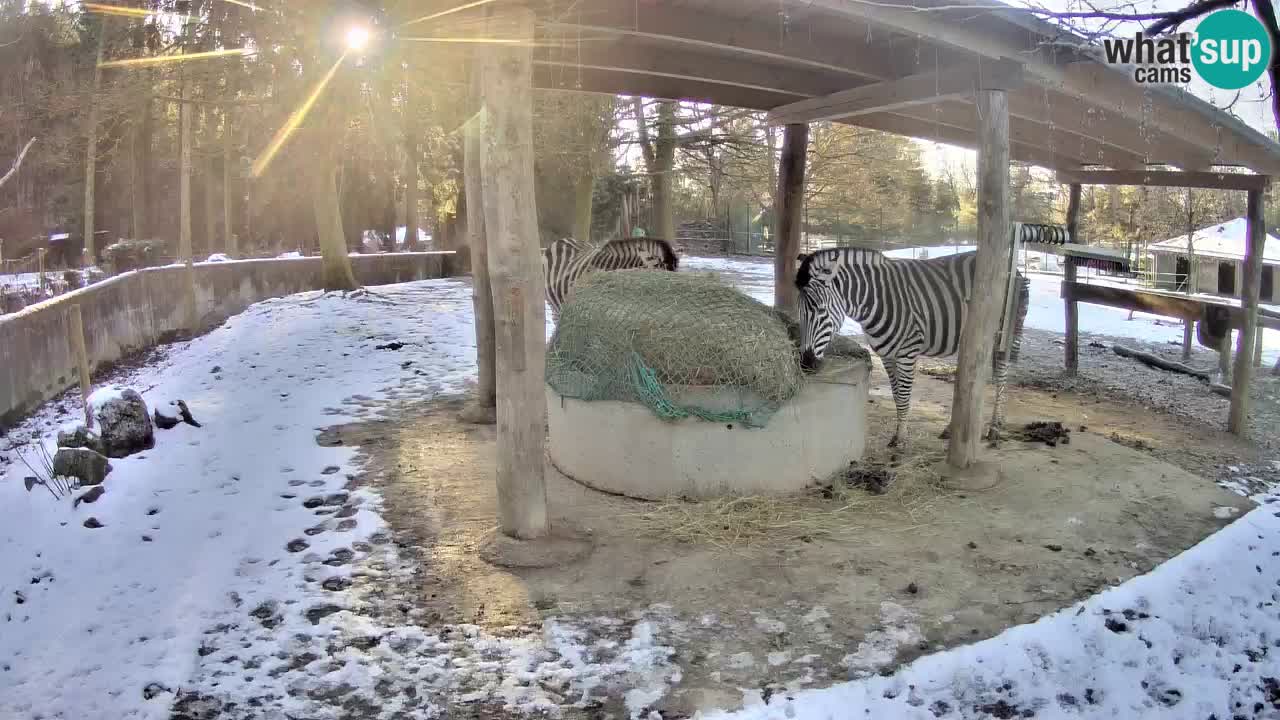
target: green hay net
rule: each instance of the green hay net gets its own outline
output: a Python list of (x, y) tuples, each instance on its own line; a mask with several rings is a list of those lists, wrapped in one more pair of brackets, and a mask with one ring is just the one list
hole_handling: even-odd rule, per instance
[(587, 401), (608, 400), (642, 403), (663, 419), (676, 420), (688, 417), (762, 427), (773, 413), (798, 392), (803, 382), (796, 343), (797, 328), (777, 312), (710, 275), (639, 270), (595, 273), (579, 281), (568, 301), (562, 307), (559, 323), (547, 351), (546, 381), (559, 395)]

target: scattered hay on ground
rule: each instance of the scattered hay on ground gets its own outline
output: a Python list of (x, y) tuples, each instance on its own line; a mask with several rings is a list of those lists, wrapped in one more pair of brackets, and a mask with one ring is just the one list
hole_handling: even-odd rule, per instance
[(734, 496), (694, 502), (678, 498), (646, 504), (642, 509), (620, 509), (620, 515), (636, 523), (643, 533), (684, 543), (712, 545), (717, 548), (738, 550), (765, 545), (772, 546), (834, 538), (865, 529), (867, 521), (899, 523), (904, 530), (930, 524), (941, 501), (951, 498), (934, 469), (942, 454), (926, 453), (896, 462), (879, 459), (859, 461), (807, 491), (779, 496)]

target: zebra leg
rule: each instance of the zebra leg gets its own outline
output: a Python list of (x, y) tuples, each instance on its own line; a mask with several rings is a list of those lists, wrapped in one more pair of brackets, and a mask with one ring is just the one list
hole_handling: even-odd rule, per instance
[(1029, 297), (1029, 281), (1025, 278), (1019, 277), (1018, 300), (1016, 307), (1016, 313), (1010, 331), (1012, 336), (1007, 353), (997, 350), (993, 355), (993, 382), (995, 390), (991, 422), (986, 436), (989, 441), (995, 443), (1001, 440), (1004, 427), (1004, 405), (1007, 386), (1008, 368), (1018, 359)]
[(916, 360), (914, 356), (896, 358), (893, 362), (893, 369), (890, 374), (890, 378), (897, 418), (895, 432), (889, 443), (889, 447), (905, 447), (907, 440), (906, 420), (908, 416), (913, 385)]

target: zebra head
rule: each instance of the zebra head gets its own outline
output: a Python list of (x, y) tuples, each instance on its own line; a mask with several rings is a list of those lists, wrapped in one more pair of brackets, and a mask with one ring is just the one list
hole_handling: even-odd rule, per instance
[(843, 323), (846, 312), (835, 282), (837, 267), (838, 251), (819, 251), (803, 257), (795, 282), (799, 292), (800, 325), (801, 333), (801, 368), (809, 372), (817, 369), (830, 342)]

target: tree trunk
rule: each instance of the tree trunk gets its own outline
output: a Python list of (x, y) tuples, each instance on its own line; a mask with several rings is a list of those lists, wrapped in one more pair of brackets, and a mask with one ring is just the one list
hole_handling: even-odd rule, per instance
[(144, 100), (141, 104), (139, 120), (135, 124), (131, 144), (131, 236), (135, 239), (143, 239), (147, 237), (149, 224), (149, 196), (150, 150), (152, 139), (152, 113), (150, 100)]
[(650, 230), (652, 235), (663, 239), (672, 240), (676, 238), (674, 219), (674, 176), (675, 154), (678, 142), (675, 130), (675, 115), (676, 103), (669, 101), (661, 101), (658, 108), (657, 138), (654, 149), (655, 165), (650, 171), (652, 180), (653, 226)]
[(589, 171), (577, 178), (574, 191), (575, 195), (573, 237), (576, 240), (589, 243), (591, 239), (593, 193), (596, 179), (594, 174)]
[[(497, 480), (500, 527), (506, 535), (527, 540), (545, 536), (548, 530), (547, 503), (544, 473), (545, 423), (545, 310), (534, 186), (531, 77), (533, 56), (529, 47), (509, 48), (498, 46), (485, 52), (482, 96), (486, 118), (481, 154), (486, 232), (492, 244), (489, 260), (496, 330), (496, 375), (498, 386)], [(501, 21), (510, 26), (494, 36), (533, 39), (534, 14), (523, 7), (505, 10)]]
[(223, 223), (224, 253), (231, 258), (237, 258), (239, 254), (238, 239), (234, 231), (234, 208), (233, 171), (235, 164), (233, 155), (232, 112), (229, 106), (222, 112), (223, 124), (222, 130), (223, 160)]
[(483, 67), (480, 53), (475, 53), (472, 63), (471, 94), (472, 107), (476, 112), (464, 127), (464, 192), (466, 197), (465, 208), (473, 288), (472, 292), (475, 324), (478, 369), (477, 388), (477, 403), (478, 415), (487, 418), (490, 410), (496, 407), (494, 300), (490, 281), (481, 159), (481, 142), (486, 123), (483, 99)]
[(796, 266), (800, 245), (800, 241), (809, 128), (807, 124), (789, 124), (785, 126), (781, 162), (778, 174), (774, 207), (775, 293), (775, 307), (792, 317), (796, 317), (798, 309), (798, 291), (795, 285)]
[(351, 266), (346, 246), (336, 181), (336, 163), (332, 150), (319, 153), (320, 165), (319, 172), (312, 173), (312, 205), (322, 260), (322, 284), (325, 291), (352, 290), (358, 287)]
[[(1190, 187), (1186, 191), (1187, 213), (1187, 248), (1186, 257), (1188, 273), (1184, 281), (1185, 294), (1190, 295), (1194, 293), (1193, 284), (1196, 275), (1195, 268), (1195, 261), (1193, 245), (1194, 222), (1193, 191)], [(1186, 320), (1184, 324), (1184, 329), (1182, 347), (1182, 358), (1184, 362), (1191, 358), (1192, 344), (1192, 339), (1194, 332), (1194, 321)], [(1175, 263), (1175, 278), (1176, 276), (1176, 261)]]
[(103, 59), (106, 28), (104, 23), (98, 22), (97, 26), (98, 32), (96, 55), (85, 135), (86, 139), (85, 174), (83, 219), (84, 235), (84, 265), (93, 266), (97, 264), (97, 252), (95, 232), (97, 147), (98, 141), (98, 94), (101, 84), (102, 71), (101, 66)]
[(180, 105), (179, 109), (180, 121), (180, 141), (179, 216), (179, 233), (178, 258), (185, 261), (192, 258), (191, 180), (192, 170), (192, 104), (190, 103), (191, 83), (188, 72), (183, 67), (180, 71), (181, 76)]
[(982, 424), (983, 394), (989, 378), (994, 341), (1005, 297), (1001, 289), (1006, 288), (1011, 237), (1009, 230), (1009, 122), (1007, 93), (1002, 90), (980, 90), (976, 96), (979, 122), (978, 155), (978, 245), (973, 292), (968, 300), (959, 350), (953, 400), (948, 461), (952, 468), (966, 469), (976, 460)]
[(214, 121), (215, 111), (211, 108), (207, 108), (204, 113), (203, 132), (204, 138), (201, 143), (205, 149), (203, 153), (203, 167), (205, 238), (205, 245), (202, 249), (202, 257), (207, 257), (207, 253), (212, 253), (216, 247), (217, 227), (216, 218), (217, 196), (217, 187), (215, 181), (215, 170), (211, 146), (214, 133)]
[(419, 141), (416, 122), (414, 115), (416, 108), (411, 101), (410, 89), (411, 83), (406, 77), (404, 113), (405, 153), (404, 175), (405, 181), (405, 249), (409, 251), (421, 250), (418, 240), (419, 216), (418, 212), (419, 192), (418, 162), (419, 156)]

